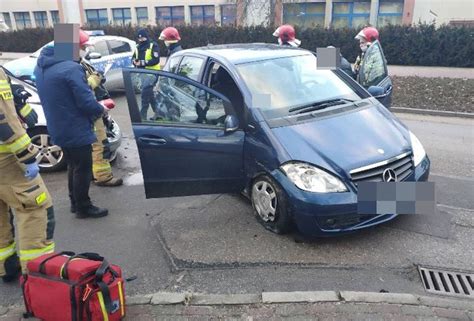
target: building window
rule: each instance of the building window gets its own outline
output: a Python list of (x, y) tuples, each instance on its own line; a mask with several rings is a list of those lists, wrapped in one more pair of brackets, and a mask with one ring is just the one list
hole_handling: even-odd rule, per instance
[(148, 8), (146, 7), (139, 7), (141, 8), (136, 8), (137, 20), (137, 24), (140, 25), (147, 25), (149, 21), (148, 20)]
[(369, 23), (370, 11), (370, 1), (361, 1), (359, 2), (337, 2), (333, 3), (333, 13), (332, 26), (336, 28), (348, 27), (352, 28), (356, 28), (364, 26)]
[(30, 13), (28, 12), (14, 12), (14, 16), (16, 24), (17, 29), (31, 28), (31, 22)]
[(379, 6), (377, 22), (377, 26), (381, 27), (389, 24), (396, 25), (402, 23), (403, 7), (404, 5), (403, 0), (399, 1), (394, 0), (388, 1), (381, 1), (379, 2)]
[(158, 25), (163, 26), (167, 26), (172, 25), (176, 26), (185, 24), (184, 15), (184, 6), (175, 6), (173, 7), (156, 7), (156, 21)]
[(237, 6), (232, 4), (230, 5), (221, 5), (221, 25), (235, 25), (236, 23), (236, 16)]
[(284, 23), (298, 26), (304, 28), (319, 26), (324, 26), (325, 14), (325, 3), (283, 3), (283, 19)]
[(47, 15), (46, 11), (36, 11), (38, 12), (34, 12), (34, 17), (36, 25), (36, 26), (40, 28), (44, 28), (48, 27), (48, 22)]
[(55, 10), (51, 11), (50, 10), (53, 25), (60, 23), (59, 11)]
[(3, 16), (3, 20), (8, 27), (11, 28), (12, 28), (11, 19), (10, 14), (8, 12), (4, 12), (2, 16)]
[(207, 5), (203, 6), (191, 6), (191, 23), (194, 25), (211, 25), (215, 24), (215, 9), (213, 5)]
[(124, 26), (125, 25), (131, 24), (131, 12), (130, 8), (114, 8), (113, 10), (112, 8), (113, 17), (113, 21), (115, 24)]
[(87, 9), (89, 10), (84, 10), (86, 11), (86, 15), (87, 23), (92, 26), (105, 26), (109, 24), (108, 18), (107, 9)]

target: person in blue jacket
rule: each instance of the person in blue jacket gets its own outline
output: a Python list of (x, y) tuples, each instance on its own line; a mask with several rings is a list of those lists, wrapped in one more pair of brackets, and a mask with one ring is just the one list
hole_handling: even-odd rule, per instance
[(68, 165), (68, 184), (71, 203), (71, 212), (76, 213), (76, 218), (101, 217), (108, 215), (108, 210), (94, 206), (89, 196), (89, 189), (92, 176), (92, 145), (96, 140), (92, 124), (108, 109), (97, 101), (86, 80), (85, 72), (81, 65), (72, 58), (63, 60), (59, 54), (55, 58), (55, 49), (53, 45), (44, 48), (41, 52), (34, 71), (38, 92), (44, 111), (48, 126), (48, 131), (54, 144), (58, 145), (63, 149)]

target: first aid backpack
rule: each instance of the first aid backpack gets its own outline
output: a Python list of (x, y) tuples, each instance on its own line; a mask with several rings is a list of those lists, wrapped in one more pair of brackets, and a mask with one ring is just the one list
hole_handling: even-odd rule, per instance
[(109, 264), (103, 257), (95, 253), (82, 253), (77, 255), (72, 252), (63, 252), (43, 255), (27, 263), (28, 273), (22, 277), (21, 283), (26, 309), (25, 317), (35, 317), (47, 321), (114, 321), (121, 320), (125, 315), (125, 302), (124, 281), (122, 277), (122, 269), (118, 266)]

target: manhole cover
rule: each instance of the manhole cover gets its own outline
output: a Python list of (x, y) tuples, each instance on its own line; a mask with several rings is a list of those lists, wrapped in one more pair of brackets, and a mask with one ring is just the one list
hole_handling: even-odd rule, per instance
[(431, 293), (468, 298), (474, 299), (474, 273), (470, 272), (452, 271), (418, 266), (421, 278), (426, 291)]

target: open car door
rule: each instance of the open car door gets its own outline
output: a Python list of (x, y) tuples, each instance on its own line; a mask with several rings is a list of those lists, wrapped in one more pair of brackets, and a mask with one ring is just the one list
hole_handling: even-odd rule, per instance
[(392, 87), (392, 82), (388, 74), (388, 70), (385, 56), (378, 40), (371, 44), (367, 50), (359, 71), (359, 83), (367, 89), (372, 86), (378, 86), (382, 88), (381, 92), (376, 97), (382, 104), (388, 108), (391, 106)]
[(167, 72), (142, 69), (123, 68), (123, 73), (128, 104), (134, 133), (139, 153), (147, 198), (205, 194), (241, 192), (244, 182), (243, 167), (243, 152), (244, 132), (239, 128), (233, 108), (228, 99), (219, 93), (197, 82), (185, 77)]

